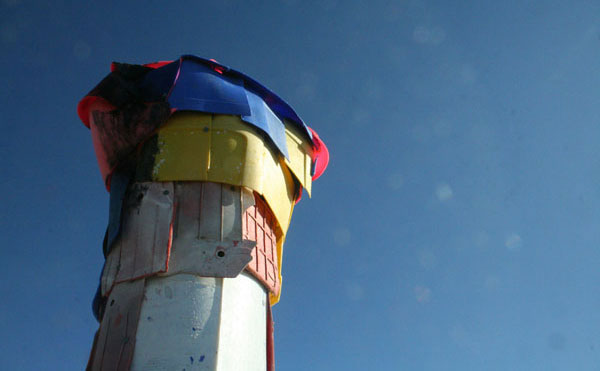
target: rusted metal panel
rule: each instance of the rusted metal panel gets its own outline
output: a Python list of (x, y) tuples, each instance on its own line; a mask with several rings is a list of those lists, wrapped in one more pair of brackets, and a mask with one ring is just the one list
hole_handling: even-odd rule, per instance
[(136, 336), (142, 302), (144, 297), (145, 278), (116, 285), (109, 296), (106, 309), (92, 353), (88, 367), (88, 371), (125, 371), (129, 370), (135, 346)]
[(167, 272), (168, 266), (168, 259), (171, 245), (174, 204), (173, 205), (174, 189), (172, 182), (151, 182), (149, 183), (134, 183), (129, 189), (124, 206), (122, 229), (121, 233), (108, 257), (102, 279), (102, 291), (104, 295), (108, 294), (114, 284), (155, 274)]

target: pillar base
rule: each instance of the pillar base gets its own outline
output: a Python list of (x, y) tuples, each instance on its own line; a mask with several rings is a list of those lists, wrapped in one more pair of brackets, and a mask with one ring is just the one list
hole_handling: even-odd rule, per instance
[(229, 371), (267, 371), (267, 319), (270, 308), (268, 301), (268, 292), (260, 282), (246, 271), (234, 278), (201, 277), (191, 274), (179, 274), (168, 276), (156, 276), (117, 284), (108, 298), (107, 309), (94, 343), (88, 369), (94, 371), (164, 371), (178, 370)]

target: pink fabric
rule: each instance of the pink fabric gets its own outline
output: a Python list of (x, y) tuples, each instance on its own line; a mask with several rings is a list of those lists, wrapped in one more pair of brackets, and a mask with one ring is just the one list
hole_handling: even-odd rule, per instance
[(313, 181), (319, 178), (323, 173), (328, 165), (329, 161), (329, 152), (325, 144), (320, 138), (314, 129), (308, 127), (311, 132), (313, 136), (314, 148), (315, 152), (314, 156), (313, 161), (316, 161), (316, 165), (315, 172), (312, 178)]

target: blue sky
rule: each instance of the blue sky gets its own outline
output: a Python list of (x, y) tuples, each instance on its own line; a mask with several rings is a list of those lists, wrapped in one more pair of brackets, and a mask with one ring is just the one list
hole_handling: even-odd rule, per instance
[(84, 368), (97, 324), (89, 308), (102, 264), (101, 243), (107, 220), (108, 199), (98, 170), (89, 133), (76, 116), (76, 104), (109, 70), (110, 61), (142, 63), (190, 54), (214, 58), (257, 79), (286, 99), (309, 125), (315, 128), (331, 150), (331, 165), (314, 186), (312, 199), (305, 198), (296, 208), (284, 252), (282, 301), (274, 308), (278, 370), (598, 370), (600, 363), (600, 269), (600, 158), (598, 142), (600, 135), (600, 3), (591, 1), (468, 1), (457, 4), (444, 1), (375, 1), (185, 2), (99, 2), (2, 0), (0, 10), (1, 81), (0, 118), (1, 194), (0, 231), (4, 239), (0, 264), (0, 370), (67, 370)]

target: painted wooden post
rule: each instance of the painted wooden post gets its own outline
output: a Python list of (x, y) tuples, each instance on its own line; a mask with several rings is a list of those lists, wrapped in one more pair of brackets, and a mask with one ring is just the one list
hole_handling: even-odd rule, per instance
[(271, 306), (279, 300), (281, 284), (281, 261), (283, 244), (294, 206), (304, 189), (310, 194), (312, 180), (323, 171), (328, 160), (327, 150), (314, 131), (306, 127), (289, 106), (273, 93), (245, 75), (208, 60), (187, 56), (178, 61), (139, 66), (113, 64), (113, 72), (80, 102), (78, 109), (82, 121), (90, 128), (101, 171), (111, 195), (109, 224), (104, 244), (105, 262), (95, 303), (100, 325), (94, 341), (87, 370), (236, 370), (261, 371), (274, 369)]

